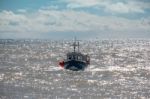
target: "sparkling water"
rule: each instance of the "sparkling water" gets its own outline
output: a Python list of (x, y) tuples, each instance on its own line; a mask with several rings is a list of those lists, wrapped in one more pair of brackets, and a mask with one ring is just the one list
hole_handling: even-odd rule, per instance
[(84, 71), (72, 71), (64, 70), (58, 66), (58, 62), (66, 57), (66, 53), (73, 50), (71, 45), (71, 41), (64, 40), (60, 41), (48, 40), (25, 40), (1, 39), (0, 42), (0, 99), (149, 99), (150, 97), (150, 40), (90, 40), (80, 41), (80, 50), (82, 53), (89, 54), (91, 62), (87, 69)]

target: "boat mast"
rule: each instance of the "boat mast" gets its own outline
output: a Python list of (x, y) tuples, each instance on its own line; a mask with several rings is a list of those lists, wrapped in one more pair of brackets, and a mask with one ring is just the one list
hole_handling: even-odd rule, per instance
[(77, 42), (76, 38), (77, 37), (75, 37), (73, 45), (74, 49), (74, 53), (76, 50), (76, 46), (78, 46), (78, 53), (79, 51), (79, 41), (77, 45), (76, 40)]
[(76, 46), (75, 41), (73, 45), (74, 49), (74, 53), (75, 52)]
[(74, 45), (73, 43), (74, 51), (74, 53), (77, 45), (76, 44), (76, 36), (74, 39)]
[(74, 53), (76, 50), (76, 46), (78, 46), (78, 53), (79, 51), (79, 40), (77, 45), (77, 43), (76, 40), (77, 42), (76, 38), (77, 37), (75, 37), (73, 45)]
[(78, 45), (78, 53), (79, 51), (79, 40), (78, 43), (77, 47)]

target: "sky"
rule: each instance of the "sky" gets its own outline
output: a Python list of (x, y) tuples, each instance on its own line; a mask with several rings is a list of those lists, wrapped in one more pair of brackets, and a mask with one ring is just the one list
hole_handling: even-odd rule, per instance
[(150, 0), (0, 0), (0, 39), (14, 38), (25, 39), (23, 38), (44, 39), (67, 39), (76, 37), (81, 39), (100, 38), (106, 38), (110, 39), (117, 38), (150, 38)]

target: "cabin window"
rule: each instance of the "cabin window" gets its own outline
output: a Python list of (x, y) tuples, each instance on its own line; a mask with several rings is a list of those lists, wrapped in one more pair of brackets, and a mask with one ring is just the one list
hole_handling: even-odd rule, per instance
[(82, 60), (82, 57), (80, 56), (78, 56), (78, 60)]
[(75, 56), (72, 56), (72, 59), (75, 59)]
[(68, 59), (71, 60), (73, 58), (70, 56), (68, 56)]
[(75, 56), (75, 59), (78, 60), (78, 56)]

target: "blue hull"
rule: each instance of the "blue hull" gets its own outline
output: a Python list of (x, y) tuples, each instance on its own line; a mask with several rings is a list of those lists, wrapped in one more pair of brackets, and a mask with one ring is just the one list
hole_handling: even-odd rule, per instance
[(69, 60), (71, 61), (66, 61), (64, 64), (64, 68), (67, 69), (75, 71), (79, 71), (79, 70), (83, 71), (87, 66), (86, 62), (74, 60)]

